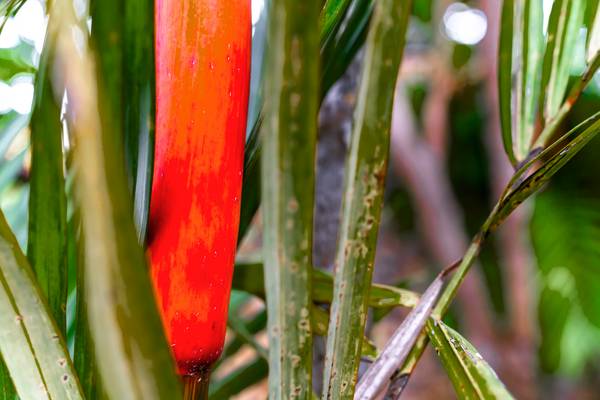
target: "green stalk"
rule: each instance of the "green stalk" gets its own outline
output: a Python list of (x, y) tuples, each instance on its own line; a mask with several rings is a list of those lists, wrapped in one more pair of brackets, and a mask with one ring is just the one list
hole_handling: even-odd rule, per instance
[(60, 330), (65, 336), (66, 328), (67, 272), (66, 258), (67, 236), (66, 199), (62, 139), (61, 106), (62, 95), (55, 96), (52, 89), (51, 76), (51, 68), (53, 64), (56, 38), (49, 27), (35, 82), (35, 95), (31, 120), (31, 172), (29, 206), (29, 226), (27, 254), (41, 288), (48, 301), (50, 308)]
[(347, 164), (340, 233), (336, 258), (336, 270), (326, 352), (323, 399), (344, 399), (353, 397), (360, 360), (360, 353), (366, 318), (378, 230), (383, 200), (384, 185), (388, 159), (392, 106), (411, 5), (411, 1), (380, 0), (375, 7), (368, 36), (354, 125)]
[(264, 221), (264, 237), (265, 283), (268, 317), (269, 347), (269, 395), (270, 399), (311, 398), (312, 340), (310, 313), (312, 302), (311, 293), (312, 245), (314, 194), (314, 174), (319, 94), (319, 36), (318, 21), (320, 0), (274, 0), (270, 13), (265, 88), (265, 110), (262, 157), (262, 190)]

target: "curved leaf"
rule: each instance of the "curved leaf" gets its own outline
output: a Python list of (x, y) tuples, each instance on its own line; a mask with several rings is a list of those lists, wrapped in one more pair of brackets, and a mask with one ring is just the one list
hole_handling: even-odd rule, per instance
[(457, 396), (461, 399), (513, 399), (511, 395), (488, 364), (471, 344), (458, 333), (438, 320), (428, 320), (426, 331), (433, 346), (438, 354), (447, 373), (454, 386)]
[[(498, 64), (499, 101), (503, 138), (503, 142), (508, 155), (513, 164), (526, 158), (535, 132), (535, 127), (542, 55), (543, 49), (542, 19), (542, 1), (532, 1), (505, 0), (502, 9)], [(516, 86), (513, 92), (513, 79)]]
[(23, 399), (84, 399), (63, 339), (49, 313), (49, 309), (37, 286), (31, 269), (15, 238), (7, 224), (3, 214), (0, 214), (0, 351), (12, 378), (18, 395)]
[(498, 63), (497, 67), (498, 73), (498, 82), (499, 104), (501, 128), (504, 148), (510, 161), (515, 165), (517, 162), (513, 149), (512, 128), (512, 98), (511, 93), (512, 89), (513, 49), (514, 13), (514, 0), (503, 0), (501, 16), (498, 52)]
[[(537, 191), (557, 172), (600, 132), (600, 111), (575, 127), (545, 150), (534, 157), (517, 172), (509, 184), (505, 193), (496, 207), (492, 215), (484, 225), (482, 230), (486, 235), (502, 223), (515, 208)], [(536, 162), (543, 160), (542, 165), (526, 177), (524, 175)]]

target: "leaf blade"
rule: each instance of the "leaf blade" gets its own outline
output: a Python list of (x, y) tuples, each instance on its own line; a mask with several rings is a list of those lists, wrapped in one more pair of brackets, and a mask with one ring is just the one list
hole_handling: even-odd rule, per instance
[(584, 3), (580, 0), (556, 0), (553, 5), (548, 26), (548, 39), (542, 72), (542, 90), (543, 117), (546, 123), (555, 117), (559, 110), (564, 98), (567, 89), (570, 67), (572, 63), (575, 49), (576, 39), (583, 22), (584, 10)]
[(269, 398), (309, 397), (312, 386), (312, 343), (310, 311), (312, 303), (311, 294), (312, 236), (315, 177), (314, 173), (317, 127), (318, 101), (318, 75), (319, 33), (318, 26), (319, 0), (303, 1), (287, 0), (273, 3), (270, 12), (266, 73), (269, 78), (265, 80), (265, 125), (262, 140), (261, 176), (264, 223), (263, 246), (269, 341)]
[(31, 135), (31, 163), (29, 209), (29, 223), (27, 255), (36, 275), (39, 284), (48, 301), (54, 317), (64, 336), (66, 332), (67, 270), (66, 264), (67, 234), (66, 198), (62, 138), (61, 106), (54, 95), (50, 78), (50, 69), (54, 59), (55, 35), (48, 34), (42, 53), (34, 89), (35, 93), (30, 125)]
[(504, 0), (502, 5), (499, 42), (498, 51), (498, 82), (499, 104), (502, 138), (505, 151), (511, 163), (516, 164), (517, 162), (514, 153), (512, 135), (512, 99), (511, 95), (512, 83), (513, 24), (514, 14), (514, 0)]
[(543, 39), (542, 26), (543, 22), (542, 1), (527, 1), (525, 2), (517, 2), (519, 9), (518, 13), (523, 15), (521, 23), (523, 27), (522, 40), (522, 47), (520, 57), (521, 61), (517, 79), (516, 100), (517, 117), (516, 126), (515, 149), (517, 160), (524, 160), (529, 153), (535, 131), (538, 95), (540, 88), (540, 80), (541, 62), (543, 50)]
[[(337, 268), (327, 341), (323, 398), (332, 399), (351, 397), (354, 391), (360, 358), (360, 349), (367, 314), (368, 290), (370, 286), (375, 253), (375, 246), (383, 198), (383, 192), (388, 154), (392, 102), (412, 3), (383, 0), (376, 4), (369, 31), (353, 131), (348, 157), (340, 231), (336, 257)], [(390, 53), (391, 48), (398, 49)]]
[(21, 398), (48, 398), (83, 399), (80, 387), (63, 340), (36, 285), (32, 270), (7, 224), (3, 214), (0, 215), (0, 350), (9, 370), (17, 392)]
[(467, 340), (439, 320), (429, 320), (427, 324), (427, 333), (443, 364), (450, 377), (459, 398), (472, 399), (509, 399), (513, 398), (499, 379), (496, 374)]

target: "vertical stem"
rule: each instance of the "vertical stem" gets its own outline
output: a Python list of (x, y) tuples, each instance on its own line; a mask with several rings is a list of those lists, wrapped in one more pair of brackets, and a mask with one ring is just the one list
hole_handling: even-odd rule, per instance
[(262, 172), (262, 209), (264, 213), (264, 233), (265, 285), (268, 315), (269, 349), (269, 398), (273, 400), (293, 398), (310, 399), (312, 383), (312, 327), (310, 316), (312, 301), (311, 288), (314, 194), (314, 173), (319, 97), (319, 48), (318, 21), (320, 0), (277, 0), (272, 2), (268, 40), (267, 78), (265, 82), (265, 125), (262, 137), (263, 147), (261, 160)]
[(339, 237), (336, 255), (336, 271), (328, 332), (325, 365), (323, 399), (344, 399), (353, 397), (360, 361), (360, 353), (367, 313), (367, 304), (372, 276), (388, 159), (391, 116), (395, 84), (401, 59), (405, 33), (411, 8), (411, 1), (400, 2), (383, 0), (377, 3), (370, 23), (358, 100), (355, 113), (355, 120), (348, 157)]
[(210, 367), (202, 370), (198, 373), (193, 375), (189, 375), (183, 376), (183, 384), (184, 388), (183, 395), (183, 400), (207, 400), (210, 381)]

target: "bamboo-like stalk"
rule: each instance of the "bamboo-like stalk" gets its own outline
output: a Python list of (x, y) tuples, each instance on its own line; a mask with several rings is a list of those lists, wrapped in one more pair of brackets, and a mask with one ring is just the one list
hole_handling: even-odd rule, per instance
[(265, 284), (268, 314), (269, 350), (269, 395), (270, 399), (310, 398), (312, 377), (312, 335), (310, 313), (312, 304), (311, 289), (313, 214), (314, 200), (314, 173), (319, 93), (318, 82), (319, 36), (318, 21), (320, 0), (274, 0), (270, 13), (265, 88), (265, 112), (262, 157), (262, 192), (264, 219), (264, 236)]
[(360, 361), (360, 350), (366, 319), (368, 302), (383, 195), (389, 148), (391, 115), (395, 84), (402, 55), (405, 33), (411, 8), (411, 1), (382, 0), (377, 3), (371, 22), (364, 63), (347, 166), (340, 232), (336, 258), (336, 270), (326, 353), (323, 399), (349, 398), (353, 395)]

